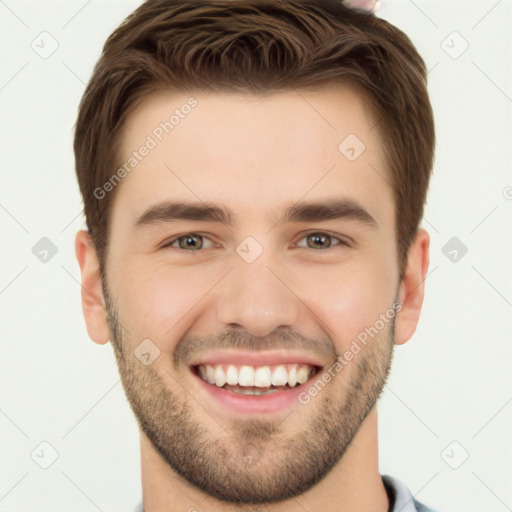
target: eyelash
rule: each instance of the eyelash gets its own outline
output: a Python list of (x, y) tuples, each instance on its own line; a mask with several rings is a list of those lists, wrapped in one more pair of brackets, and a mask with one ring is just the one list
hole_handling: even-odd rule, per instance
[[(338, 237), (327, 232), (317, 231), (312, 231), (305, 234), (300, 240), (314, 234), (319, 235), (324, 235), (328, 236), (332, 240), (336, 240), (340, 243), (335, 244), (328, 248), (324, 249), (310, 249), (317, 252), (329, 252), (333, 251), (336, 247), (343, 246), (350, 247), (350, 244)], [(203, 238), (209, 239), (205, 235), (199, 234), (201, 233), (190, 232), (173, 238), (162, 246), (161, 249), (172, 248), (171, 245), (178, 241), (179, 239), (184, 238), (190, 235), (198, 236)], [(197, 252), (201, 252), (205, 249), (192, 250), (188, 250), (177, 247), (176, 249), (182, 252), (187, 252), (192, 253)], [(304, 248), (308, 249), (308, 247), (300, 247)]]

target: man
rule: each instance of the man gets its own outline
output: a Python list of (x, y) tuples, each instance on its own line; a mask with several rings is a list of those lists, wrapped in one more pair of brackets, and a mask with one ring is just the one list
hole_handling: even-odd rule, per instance
[(426, 511), (400, 480), (378, 472), (377, 402), (389, 373), (394, 346), (411, 339), (419, 319), (429, 261), (429, 234), (420, 227), (433, 161), (435, 137), (424, 62), (404, 33), (370, 13), (327, 0), (213, 0), (203, 4), (185, 0), (159, 0), (145, 2), (109, 37), (80, 105), (74, 144), (77, 172), (88, 228), (77, 233), (76, 252), (82, 275), (82, 303), (88, 334), (99, 345), (111, 340), (127, 397), (140, 427), (143, 503), (145, 512), (179, 511)]

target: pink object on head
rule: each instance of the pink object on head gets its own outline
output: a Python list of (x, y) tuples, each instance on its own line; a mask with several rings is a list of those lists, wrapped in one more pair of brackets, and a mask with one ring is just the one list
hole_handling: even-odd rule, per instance
[(380, 5), (380, 0), (344, 0), (342, 3), (350, 8), (355, 8), (364, 10), (372, 13), (376, 12)]

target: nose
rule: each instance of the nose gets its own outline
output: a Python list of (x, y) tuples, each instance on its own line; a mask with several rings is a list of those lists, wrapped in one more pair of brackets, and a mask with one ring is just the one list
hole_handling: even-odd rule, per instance
[(299, 315), (300, 300), (293, 292), (293, 287), (287, 281), (285, 271), (279, 271), (279, 266), (264, 252), (255, 262), (248, 263), (241, 259), (235, 262), (235, 266), (222, 281), (220, 286), (217, 290), (218, 295), (217, 310), (218, 321), (226, 326), (242, 328), (258, 337), (266, 336), (279, 327), (290, 327), (296, 323)]

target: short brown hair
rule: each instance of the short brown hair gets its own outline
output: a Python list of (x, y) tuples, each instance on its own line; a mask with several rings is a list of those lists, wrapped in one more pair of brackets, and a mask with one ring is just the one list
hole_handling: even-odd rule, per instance
[(120, 163), (119, 147), (122, 124), (137, 101), (159, 89), (199, 90), (218, 91), (224, 89), (264, 94), (280, 90), (297, 89), (334, 82), (355, 84), (370, 102), (384, 146), (387, 167), (386, 172), (394, 194), (400, 279), (405, 269), (408, 251), (421, 221), (434, 159), (435, 136), (433, 114), (427, 91), (427, 71), (423, 60), (406, 34), (374, 14), (345, 7), (339, 0), (211, 0), (204, 2), (189, 0), (148, 0), (127, 17), (107, 40), (80, 103), (74, 138), (76, 169), (87, 223), (103, 272), (109, 236), (109, 214), (116, 190), (99, 200), (94, 192), (106, 182)]

